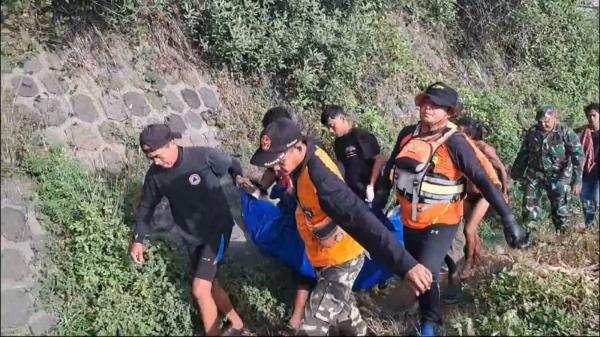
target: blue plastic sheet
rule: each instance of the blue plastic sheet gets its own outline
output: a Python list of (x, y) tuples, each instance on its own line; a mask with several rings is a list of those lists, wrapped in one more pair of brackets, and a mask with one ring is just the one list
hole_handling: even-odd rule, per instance
[[(271, 198), (276, 199), (281, 197), (280, 202), (276, 205), (266, 200), (259, 200), (242, 190), (240, 192), (241, 196), (242, 214), (245, 220), (249, 236), (261, 253), (279, 260), (291, 268), (294, 272), (309, 277), (316, 278), (316, 273), (306, 255), (305, 247), (297, 229), (295, 219), (296, 202), (291, 198), (282, 198), (283, 190), (281, 186), (277, 185), (272, 188)], [(380, 261), (365, 259), (365, 263), (354, 284), (353, 289), (355, 291), (370, 289), (377, 285), (382, 284), (394, 276)], [(389, 219), (381, 212), (375, 214), (395, 235), (399, 242), (403, 242), (402, 224), (397, 208), (390, 215)]]

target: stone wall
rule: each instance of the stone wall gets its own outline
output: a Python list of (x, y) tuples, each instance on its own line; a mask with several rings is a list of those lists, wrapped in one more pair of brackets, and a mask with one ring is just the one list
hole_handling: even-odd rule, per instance
[(14, 107), (26, 113), (33, 122), (43, 125), (41, 135), (48, 143), (66, 143), (80, 161), (92, 169), (103, 169), (116, 173), (123, 167), (126, 142), (136, 141), (138, 133), (146, 124), (166, 122), (176, 131), (183, 133), (182, 145), (217, 146), (214, 116), (219, 110), (219, 100), (215, 88), (207, 83), (198, 71), (191, 70), (182, 76), (159, 76), (151, 72), (139, 73), (128, 67), (114, 71), (106, 70), (94, 79), (84, 72), (77, 74), (66, 69), (60, 55), (52, 53), (44, 53), (28, 61), (23, 66), (13, 69), (3, 66), (1, 75), (3, 95), (7, 89), (15, 95)]

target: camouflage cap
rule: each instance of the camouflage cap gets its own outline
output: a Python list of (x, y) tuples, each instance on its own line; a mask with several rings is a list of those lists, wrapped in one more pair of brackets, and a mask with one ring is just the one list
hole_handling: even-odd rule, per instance
[(550, 105), (545, 105), (536, 111), (536, 120), (539, 120), (547, 118), (549, 116), (556, 115), (557, 110), (554, 106)]

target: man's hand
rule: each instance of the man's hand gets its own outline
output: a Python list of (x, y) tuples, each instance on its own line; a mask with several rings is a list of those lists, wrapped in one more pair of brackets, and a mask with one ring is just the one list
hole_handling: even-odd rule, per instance
[(432, 274), (428, 268), (421, 264), (417, 264), (405, 274), (405, 279), (408, 280), (411, 287), (417, 296), (425, 292), (430, 289), (432, 281)]
[(502, 219), (504, 229), (504, 233), (506, 241), (511, 248), (523, 248), (522, 244), (524, 244), (526, 240), (526, 236), (524, 231), (522, 227), (518, 225), (513, 215), (512, 214)]
[(252, 182), (249, 178), (238, 175), (236, 178), (236, 185), (241, 188), (245, 190), (248, 194), (254, 194), (258, 189)]
[(580, 184), (573, 184), (572, 186), (572, 190), (574, 195), (580, 195), (582, 187), (582, 185)]
[(466, 235), (466, 239), (467, 253), (465, 258), (466, 264), (465, 269), (468, 266), (472, 267), (478, 263), (480, 259), (480, 239), (478, 233), (475, 231), (467, 231), (465, 237)]
[(135, 264), (141, 264), (145, 263), (145, 260), (143, 255), (144, 249), (144, 248), (142, 243), (133, 243), (132, 247), (131, 248), (130, 255)]
[(369, 203), (371, 203), (375, 197), (374, 186), (370, 184), (366, 187), (366, 197), (365, 201), (366, 201)]

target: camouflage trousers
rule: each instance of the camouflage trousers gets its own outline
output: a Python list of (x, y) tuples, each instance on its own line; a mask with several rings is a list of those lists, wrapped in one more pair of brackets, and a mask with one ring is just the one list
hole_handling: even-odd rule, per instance
[(298, 330), (297, 335), (316, 336), (327, 336), (331, 327), (336, 329), (336, 335), (359, 336), (366, 335), (367, 326), (361, 316), (352, 291), (352, 287), (364, 263), (364, 257), (361, 253), (359, 257), (337, 266), (322, 268), (316, 268), (317, 276), (317, 283), (311, 294), (305, 310), (305, 318)]
[(569, 207), (568, 209), (570, 190), (570, 185), (562, 180), (549, 180), (538, 178), (529, 178), (524, 187), (523, 214), (523, 218), (527, 232), (534, 230), (540, 218), (542, 208), (542, 201), (543, 193), (545, 192), (550, 202), (551, 208), (551, 215), (554, 226), (556, 230), (565, 230), (567, 225), (567, 218), (569, 214)]

